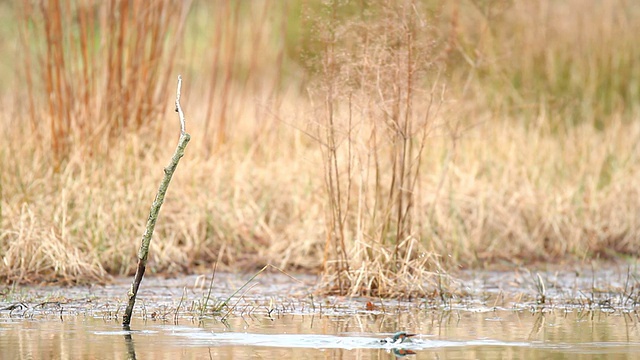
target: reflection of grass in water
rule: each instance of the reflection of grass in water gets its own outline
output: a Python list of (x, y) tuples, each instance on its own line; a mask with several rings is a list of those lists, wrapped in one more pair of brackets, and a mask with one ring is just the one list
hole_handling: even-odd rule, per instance
[[(392, 155), (393, 132), (378, 132), (375, 139), (366, 137), (368, 129), (393, 129), (393, 110), (399, 103), (381, 100), (379, 92), (361, 92), (372, 74), (393, 75), (388, 48), (366, 53), (373, 62), (356, 62), (363, 45), (384, 46), (371, 41), (335, 43), (335, 66), (340, 65), (334, 83), (334, 132), (343, 212), (334, 218), (326, 211), (331, 193), (322, 194), (327, 179), (320, 145), (306, 137), (327, 129), (318, 120), (326, 119), (326, 98), (288, 89), (282, 71), (306, 86), (320, 77), (321, 62), (268, 72), (277, 57), (291, 52), (290, 44), (267, 45), (283, 31), (279, 22), (258, 22), (264, 9), (257, 5), (248, 16), (230, 16), (216, 26), (238, 34), (224, 37), (221, 59), (213, 62), (215, 31), (198, 30), (211, 38), (194, 42), (192, 59), (202, 59), (208, 66), (192, 65), (191, 77), (200, 82), (189, 89), (194, 152), (169, 195), (153, 244), (149, 272), (174, 274), (202, 269), (219, 258), (221, 268), (257, 269), (270, 262), (282, 268), (316, 272), (335, 265), (332, 247), (324, 257), (326, 240), (342, 227), (348, 279), (354, 293), (401, 294), (419, 289), (418, 275), (449, 266), (508, 266), (536, 261), (578, 260), (638, 253), (638, 205), (635, 186), (638, 170), (638, 124), (628, 119), (639, 109), (632, 84), (638, 81), (637, 68), (629, 65), (639, 48), (629, 45), (637, 32), (637, 6), (621, 6), (615, 1), (586, 6), (570, 1), (560, 3), (544, 2), (515, 2), (504, 8), (483, 7), (474, 2), (443, 5), (441, 17), (422, 16), (427, 25), (423, 36), (433, 36), (429, 71), (447, 65), (440, 80), (448, 85), (439, 115), (434, 117), (421, 155), (412, 160), (421, 163), (414, 188), (397, 188), (397, 195), (375, 192), (394, 178)], [(0, 119), (4, 146), (0, 149), (0, 210), (0, 278), (20, 282), (58, 281), (62, 283), (106, 281), (108, 274), (129, 275), (136, 247), (135, 237), (141, 230), (157, 181), (157, 169), (165, 164), (164, 144), (173, 143), (174, 126), (157, 122), (135, 134), (113, 138), (110, 150), (75, 133), (60, 139), (74, 144), (56, 170), (51, 149), (52, 136), (46, 103), (36, 103), (33, 129), (18, 122), (29, 109), (23, 85), (12, 95), (17, 107), (8, 104)], [(362, 21), (375, 12), (354, 10), (337, 16), (335, 31), (358, 27), (351, 36), (395, 24)], [(412, 231), (398, 238), (398, 212), (392, 212), (399, 194), (411, 199)], [(414, 112), (426, 110), (430, 77), (416, 79)], [(306, 60), (320, 59), (325, 45), (317, 38), (301, 45), (311, 52)], [(83, 68), (72, 62), (66, 78), (75, 92)], [(380, 88), (389, 101), (395, 84), (389, 76)], [(224, 127), (224, 141), (202, 134)], [(96, 87), (96, 99), (111, 97), (102, 87)], [(106, 118), (77, 117), (97, 124), (108, 123)], [(244, 59), (233, 72), (224, 63)], [(200, 5), (199, 18), (215, 5)], [(251, 68), (251, 60), (260, 52), (266, 55)], [(401, 42), (384, 45), (396, 49), (408, 48)], [(67, 102), (75, 112), (79, 103), (73, 97)], [(304, 18), (310, 36), (319, 36)], [(420, 146), (420, 137), (411, 139), (409, 146)], [(34, 76), (40, 71), (32, 58)], [(47, 101), (46, 92), (34, 94)], [(434, 295), (446, 294), (445, 286)], [(248, 42), (243, 34), (255, 34)]]

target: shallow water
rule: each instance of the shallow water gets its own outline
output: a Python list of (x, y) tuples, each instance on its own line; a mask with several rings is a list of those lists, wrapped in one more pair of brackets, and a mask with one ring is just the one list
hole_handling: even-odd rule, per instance
[[(410, 359), (497, 359), (514, 358), (541, 359), (574, 357), (578, 359), (605, 358), (618, 359), (640, 357), (640, 326), (635, 302), (625, 302), (633, 293), (598, 287), (592, 282), (584, 289), (578, 280), (546, 273), (543, 278), (549, 285), (557, 279), (575, 284), (569, 289), (585, 296), (561, 302), (563, 292), (548, 290), (545, 304), (536, 303), (539, 294), (529, 288), (528, 280), (514, 281), (518, 274), (485, 273), (467, 280), (469, 298), (443, 303), (419, 301), (406, 302), (340, 297), (315, 298), (307, 291), (314, 278), (300, 277), (302, 282), (293, 282), (285, 276), (268, 275), (230, 302), (231, 306), (216, 313), (201, 308), (209, 284), (201, 278), (192, 277), (170, 280), (144, 279), (131, 328), (125, 331), (120, 324), (128, 278), (106, 287), (81, 288), (19, 288), (0, 299), (0, 339), (0, 359), (155, 359), (264, 358), (289, 357), (319, 359), (392, 359), (403, 356)], [(233, 275), (217, 277), (209, 304), (227, 296), (247, 279)], [(418, 334), (412, 342), (394, 346), (379, 343), (379, 339), (389, 336), (399, 329)], [(505, 288), (488, 284), (497, 277), (513, 288), (508, 295)], [(617, 281), (612, 274), (605, 282), (610, 285)], [(365, 305), (370, 300), (375, 307)]]
[[(243, 319), (235, 317), (224, 324), (216, 320), (206, 320), (200, 323), (181, 321), (176, 324), (150, 321), (139, 321), (129, 330), (123, 330), (119, 322), (86, 316), (51, 316), (35, 319), (17, 319), (3, 318), (0, 323), (0, 345), (3, 359), (128, 359), (166, 359), (181, 358), (198, 359), (219, 358), (270, 358), (294, 356), (315, 359), (387, 359), (395, 357), (394, 351), (412, 351), (414, 359), (493, 359), (516, 358), (540, 359), (573, 357), (580, 358), (634, 358), (640, 355), (640, 332), (637, 321), (624, 314), (610, 314), (598, 311), (581, 316), (575, 312), (556, 311), (532, 314), (525, 311), (502, 311), (487, 312), (454, 312), (440, 313), (425, 311), (397, 316), (368, 314), (360, 314), (347, 316), (283, 315), (271, 319), (265, 314)], [(420, 334), (413, 342), (394, 346), (380, 344), (378, 340), (400, 326)]]

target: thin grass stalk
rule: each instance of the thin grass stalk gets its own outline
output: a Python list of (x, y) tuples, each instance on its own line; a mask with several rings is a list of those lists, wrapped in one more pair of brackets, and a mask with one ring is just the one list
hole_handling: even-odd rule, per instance
[[(346, 234), (345, 223), (350, 210), (349, 203), (344, 200), (349, 199), (342, 186), (345, 177), (349, 180), (351, 170), (350, 159), (347, 160), (346, 176), (340, 164), (338, 151), (342, 141), (337, 140), (338, 132), (338, 126), (335, 122), (335, 114), (334, 103), (338, 101), (336, 97), (337, 75), (337, 67), (334, 49), (336, 40), (333, 30), (329, 28), (328, 36), (325, 40), (325, 52), (323, 62), (324, 86), (326, 90), (324, 105), (324, 133), (322, 137), (327, 144), (320, 144), (320, 148), (324, 151), (325, 183), (328, 200), (327, 236), (325, 246), (324, 265), (325, 271), (331, 270), (336, 272), (336, 280), (339, 293), (345, 293), (350, 286), (350, 267), (345, 240)], [(332, 10), (334, 18), (337, 5), (333, 3)], [(348, 153), (350, 158), (350, 146), (349, 144)], [(330, 260), (332, 252), (334, 261)], [(351, 140), (347, 139), (348, 145)], [(350, 192), (350, 184), (348, 188)]]
[(230, 91), (232, 83), (234, 71), (234, 60), (236, 56), (237, 42), (237, 38), (239, 30), (239, 23), (238, 19), (240, 6), (241, 2), (236, 2), (233, 11), (229, 5), (229, 11), (231, 11), (233, 15), (233, 20), (227, 23), (227, 33), (230, 37), (228, 42), (226, 51), (228, 56), (225, 62), (226, 68), (224, 81), (223, 81), (221, 105), (220, 104), (221, 111), (220, 116), (217, 122), (217, 127), (216, 136), (217, 140), (216, 145), (216, 150), (226, 143), (227, 139), (227, 113), (229, 106), (228, 106), (230, 99)]
[(216, 273), (217, 267), (218, 262), (217, 261), (214, 263), (214, 267), (212, 273), (211, 281), (210, 281), (206, 297), (205, 297), (202, 305), (200, 309), (200, 314), (198, 316), (203, 317), (209, 302), (211, 298), (211, 295), (213, 288), (214, 281)]
[(413, 160), (412, 153), (413, 147), (412, 143), (413, 133), (412, 125), (414, 121), (412, 116), (413, 106), (413, 81), (414, 73), (413, 66), (415, 61), (413, 51), (413, 45), (414, 20), (413, 16), (408, 16), (408, 23), (405, 30), (406, 34), (406, 61), (404, 65), (406, 69), (404, 115), (403, 127), (401, 133), (400, 166), (400, 173), (399, 202), (397, 210), (396, 237), (396, 245), (394, 251), (394, 256), (398, 261), (399, 257), (399, 245), (402, 240), (411, 235), (412, 230), (411, 217), (411, 209), (414, 197), (414, 190), (411, 186), (412, 178), (419, 175), (412, 173)]
[[(213, 143), (211, 142), (209, 132), (212, 131), (212, 123), (213, 114), (216, 104), (216, 89), (217, 89), (220, 65), (220, 57), (221, 51), (214, 51), (210, 81), (209, 86), (209, 98), (207, 102), (203, 135), (203, 142), (207, 145), (205, 148), (205, 156), (209, 156)], [(212, 46), (213, 49), (221, 49), (222, 38), (223, 34), (223, 20), (228, 18), (227, 16), (223, 16), (224, 11), (216, 11), (214, 16), (216, 20), (214, 28), (214, 36)], [(229, 7), (228, 2), (223, 2), (225, 8)]]
[[(91, 97), (93, 83), (92, 76), (89, 71), (93, 71), (94, 65), (90, 59), (89, 52), (91, 45), (89, 39), (94, 38), (92, 18), (89, 13), (89, 6), (85, 0), (77, 9), (79, 26), (79, 39), (80, 57), (81, 61), (80, 65), (81, 69), (82, 88), (79, 97), (81, 100), (84, 111), (81, 116), (85, 116), (91, 118), (95, 118), (94, 108), (92, 104)], [(78, 124), (81, 138), (88, 139), (91, 131), (88, 127), (89, 123), (85, 122)]]
[(34, 93), (34, 87), (32, 74), (32, 70), (33, 65), (32, 60), (32, 49), (28, 48), (31, 41), (29, 28), (29, 24), (32, 18), (33, 11), (34, 11), (29, 0), (22, 0), (22, 8), (19, 12), (19, 28), (20, 44), (24, 58), (22, 59), (25, 82), (27, 94), (30, 125), (32, 133), (37, 137), (37, 143), (41, 145), (41, 132), (39, 131), (38, 120), (36, 116)]

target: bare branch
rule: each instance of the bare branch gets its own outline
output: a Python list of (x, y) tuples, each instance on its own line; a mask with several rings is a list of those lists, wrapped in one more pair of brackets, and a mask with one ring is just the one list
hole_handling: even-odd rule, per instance
[(178, 112), (181, 128), (181, 135), (184, 135), (186, 130), (186, 123), (183, 111), (180, 104), (181, 90), (182, 83), (182, 79), (181, 75), (178, 75), (178, 79), (177, 90), (175, 105), (175, 111)]
[(159, 214), (162, 205), (171, 179), (180, 159), (184, 156), (184, 152), (187, 145), (190, 140), (190, 135), (185, 132), (185, 124), (184, 115), (179, 102), (182, 79), (179, 75), (178, 80), (176, 102), (176, 111), (179, 115), (181, 126), (181, 132), (178, 144), (170, 163), (164, 170), (164, 176), (160, 185), (154, 201), (151, 207), (147, 223), (138, 254), (138, 265), (132, 286), (127, 294), (128, 298), (128, 302), (123, 319), (123, 325), (125, 328), (129, 326), (138, 290), (145, 272), (151, 240)]

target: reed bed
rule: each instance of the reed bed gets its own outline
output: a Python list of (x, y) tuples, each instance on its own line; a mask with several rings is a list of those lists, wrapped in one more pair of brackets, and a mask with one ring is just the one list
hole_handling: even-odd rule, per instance
[[(597, 2), (585, 8), (579, 0), (501, 3), (405, 1), (401, 2), (316, 4), (268, 2), (159, 2), (147, 7), (135, 2), (65, 2), (15, 8), (20, 15), (19, 88), (4, 89), (0, 185), (0, 278), (15, 282), (98, 282), (133, 272), (138, 242), (155, 189), (179, 131), (172, 110), (172, 86), (163, 86), (178, 68), (185, 78), (183, 104), (192, 141), (165, 201), (151, 249), (149, 271), (160, 275), (210, 271), (215, 261), (225, 270), (257, 270), (270, 263), (282, 269), (322, 273), (321, 292), (338, 294), (405, 297), (430, 295), (443, 273), (462, 267), (522, 266), (538, 262), (566, 262), (621, 259), (637, 255), (640, 230), (637, 179), (639, 175), (638, 68), (631, 65), (639, 50), (632, 45), (640, 7), (620, 2)], [(34, 21), (51, 12), (47, 23)]]

